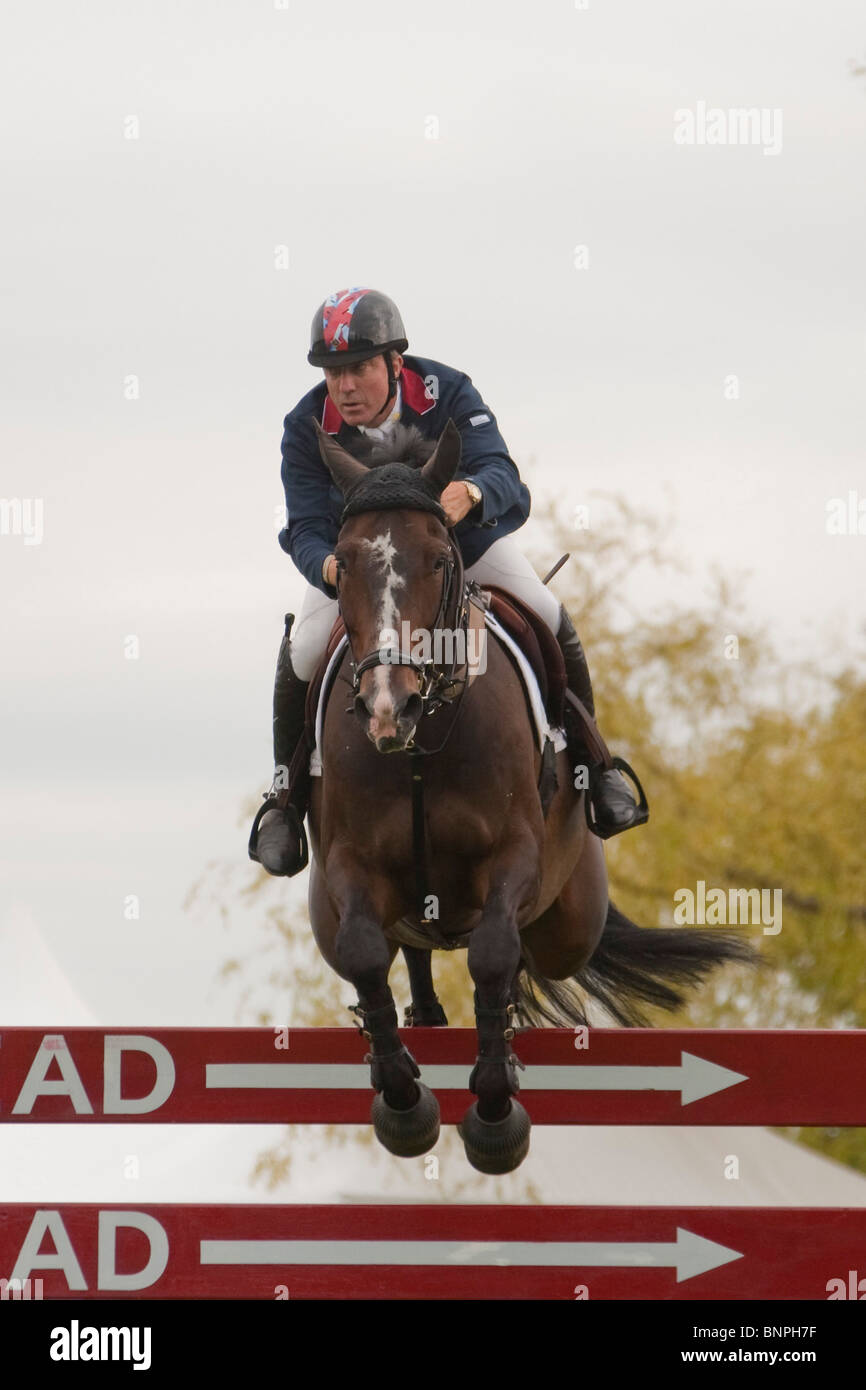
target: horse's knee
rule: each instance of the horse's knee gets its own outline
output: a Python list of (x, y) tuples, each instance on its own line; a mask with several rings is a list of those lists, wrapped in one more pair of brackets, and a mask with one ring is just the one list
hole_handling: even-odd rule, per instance
[(491, 893), (485, 902), (480, 921), (470, 934), (467, 956), (467, 965), (479, 996), (507, 995), (519, 967), (521, 951), (520, 931), (518, 925), (520, 914), (538, 891), (539, 872), (527, 855), (519, 873), (515, 873), (513, 867), (501, 871), (494, 869), (490, 875), (494, 880), (502, 874), (500, 886)]
[(483, 919), (470, 935), (467, 956), (467, 965), (477, 990), (482, 991), (497, 987), (503, 979), (511, 978), (516, 970), (520, 954), (520, 938), (515, 918), (510, 916), (503, 920)]
[(362, 996), (375, 993), (385, 986), (393, 959), (393, 951), (385, 936), (380, 923), (365, 913), (351, 912), (341, 919), (334, 943), (334, 952), (337, 972), (345, 979), (353, 984)]

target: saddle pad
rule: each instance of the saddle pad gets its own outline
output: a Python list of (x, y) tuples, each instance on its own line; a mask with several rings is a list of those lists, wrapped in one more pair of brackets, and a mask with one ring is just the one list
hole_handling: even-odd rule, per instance
[(310, 759), (309, 775), (319, 777), (323, 774), (320, 750), (322, 742), (322, 726), (327, 699), (335, 676), (342, 661), (348, 642), (345, 631), (334, 649), (326, 667), (319, 689), (315, 720), (315, 742)]
[(538, 681), (530, 663), (516, 642), (491, 612), (487, 611), (484, 616), (486, 625), (512, 654), (519, 672), (530, 708), (533, 726), (539, 751), (543, 752), (546, 740), (550, 738), (556, 752), (567, 748), (566, 734), (562, 728), (554, 728), (549, 723), (541, 690)]
[(494, 616), (518, 644), (535, 672), (541, 689), (549, 722), (556, 727), (563, 724), (567, 678), (563, 653), (558, 641), (548, 626), (531, 607), (508, 591), (490, 584), (482, 590), (490, 595), (489, 607)]

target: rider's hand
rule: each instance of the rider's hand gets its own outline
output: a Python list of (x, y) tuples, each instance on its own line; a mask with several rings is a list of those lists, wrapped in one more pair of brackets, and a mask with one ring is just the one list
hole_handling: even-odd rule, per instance
[(327, 558), (323, 571), (323, 575), (325, 582), (336, 588), (337, 567), (336, 558), (332, 555)]
[(443, 491), (440, 496), (440, 503), (444, 510), (450, 524), (454, 525), (465, 517), (474, 505), (464, 481), (452, 481)]

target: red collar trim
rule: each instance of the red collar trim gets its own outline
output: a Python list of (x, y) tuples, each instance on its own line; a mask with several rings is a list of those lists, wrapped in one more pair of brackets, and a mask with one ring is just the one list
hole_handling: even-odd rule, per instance
[(416, 372), (404, 366), (400, 378), (403, 390), (403, 401), (415, 414), (424, 415), (436, 405), (436, 401), (428, 392), (423, 378)]
[(326, 394), (321, 423), (322, 429), (327, 433), (333, 435), (338, 433), (344, 421), (337, 408), (331, 399), (329, 395)]
[[(402, 402), (417, 415), (424, 415), (436, 405), (436, 401), (428, 392), (424, 380), (419, 374), (404, 366), (399, 379), (402, 393)], [(338, 434), (344, 422), (343, 418), (330, 396), (326, 394), (321, 423), (323, 430), (330, 435)]]

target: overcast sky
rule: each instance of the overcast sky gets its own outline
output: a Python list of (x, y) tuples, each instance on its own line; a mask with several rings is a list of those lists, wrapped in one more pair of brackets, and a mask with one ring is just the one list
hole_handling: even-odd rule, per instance
[[(795, 656), (811, 651), (837, 664), (863, 647), (866, 535), (827, 535), (827, 500), (865, 492), (863, 399), (866, 362), (863, 279), (866, 82), (848, 71), (866, 52), (866, 19), (855, 0), (702, 3), (438, 3), (434, 6), (171, 1), (7, 6), (0, 85), (3, 125), (2, 497), (41, 505), (41, 543), (2, 534), (3, 800), (0, 824), (5, 933), (43, 939), (87, 1011), (105, 1024), (235, 1022), (235, 998), (213, 982), (226, 952), (251, 947), (259, 928), (207, 929), (180, 910), (184, 892), (212, 857), (247, 863), (240, 804), (269, 783), (271, 682), (284, 611), (298, 606), (304, 585), (277, 544), (281, 419), (318, 378), (305, 359), (311, 313), (329, 290), (364, 283), (385, 290), (401, 305), (412, 349), (471, 374), (536, 496), (556, 495), (565, 516), (602, 487), (670, 517), (672, 541), (694, 568), (696, 594), (714, 565), (748, 578), (749, 613)], [(675, 143), (676, 111), (742, 107), (768, 112), (774, 139), (748, 144)], [(33, 1022), (55, 1023), (35, 987), (16, 1002)], [(130, 894), (140, 901), (138, 920), (123, 916)]]

